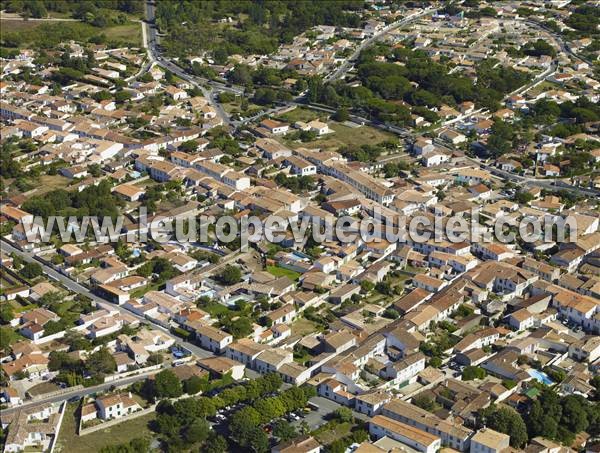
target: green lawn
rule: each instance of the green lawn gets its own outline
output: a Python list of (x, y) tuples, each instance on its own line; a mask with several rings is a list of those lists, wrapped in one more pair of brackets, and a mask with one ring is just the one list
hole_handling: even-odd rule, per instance
[(290, 280), (294, 281), (298, 281), (298, 280), (301, 275), (299, 272), (294, 271), (280, 267), (276, 266), (267, 266), (267, 271), (276, 277), (280, 277), (285, 276), (289, 278)]
[(153, 437), (154, 435), (147, 426), (155, 417), (154, 412), (129, 421), (125, 421), (103, 430), (101, 430), (82, 436), (77, 435), (77, 430), (78, 420), (74, 417), (80, 403), (70, 403), (67, 407), (59, 435), (56, 451), (64, 453), (87, 453), (99, 451), (103, 447), (116, 445), (128, 442), (134, 438), (145, 437)]

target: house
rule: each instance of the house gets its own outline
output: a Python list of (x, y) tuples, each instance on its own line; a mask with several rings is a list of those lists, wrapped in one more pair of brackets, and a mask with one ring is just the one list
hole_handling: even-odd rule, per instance
[(355, 410), (366, 415), (373, 416), (379, 413), (384, 404), (390, 401), (392, 397), (390, 393), (386, 391), (374, 391), (357, 395), (355, 398)]
[(319, 136), (323, 135), (328, 134), (332, 132), (328, 126), (327, 123), (322, 122), (318, 120), (313, 120), (307, 123), (308, 129), (310, 132), (314, 132), (315, 133)]
[(331, 400), (339, 404), (347, 406), (353, 406), (355, 396), (348, 392), (346, 385), (331, 377), (318, 382), (317, 387), (317, 391), (318, 395)]
[(513, 159), (505, 158), (501, 158), (497, 160), (496, 164), (499, 168), (503, 170), (503, 171), (514, 172), (523, 168), (521, 163)]
[(566, 248), (555, 253), (550, 259), (550, 263), (554, 265), (558, 266), (564, 269), (569, 273), (573, 273), (579, 266), (582, 262), (585, 255), (585, 251), (577, 246), (571, 248)]
[(133, 202), (139, 201), (141, 197), (146, 193), (143, 187), (138, 186), (131, 184), (122, 184), (117, 186), (113, 189), (113, 193), (128, 201)]
[(139, 403), (134, 399), (132, 397), (131, 393), (127, 394), (115, 394), (98, 397), (95, 402), (98, 412), (98, 418), (105, 420), (120, 418), (142, 409)]
[(526, 257), (521, 264), (522, 268), (537, 275), (541, 278), (549, 282), (553, 282), (557, 280), (560, 276), (560, 268), (552, 266), (540, 261), (530, 258)]
[(339, 354), (343, 352), (356, 345), (356, 337), (351, 333), (345, 330), (341, 330), (336, 332), (331, 332), (322, 337), (322, 347), (325, 352), (329, 352)]
[(448, 284), (446, 281), (421, 273), (415, 275), (412, 279), (413, 284), (415, 288), (419, 288), (431, 293), (435, 293), (439, 291)]
[(196, 365), (206, 370), (215, 378), (221, 378), (226, 375), (230, 375), (235, 380), (241, 380), (244, 376), (245, 365), (226, 357), (209, 357), (207, 358), (198, 360)]
[(165, 88), (165, 93), (171, 97), (174, 101), (179, 101), (188, 98), (188, 95), (186, 91), (180, 88), (175, 87), (175, 86), (170, 85)]
[(259, 126), (266, 129), (271, 133), (275, 135), (279, 135), (286, 134), (289, 130), (289, 124), (274, 120), (270, 119), (265, 119), (261, 121)]
[(286, 304), (266, 315), (272, 322), (273, 325), (280, 324), (287, 324), (292, 322), (296, 318), (297, 313), (293, 304)]
[(32, 407), (20, 408), (10, 417), (3, 417), (3, 427), (5, 420), (9, 423), (8, 431), (4, 440), (4, 452), (39, 451), (49, 451), (58, 437), (58, 432), (62, 418), (60, 412), (62, 404), (45, 404), (36, 405)]
[(441, 447), (441, 441), (440, 437), (415, 427), (382, 415), (377, 415), (368, 421), (370, 435), (377, 439), (387, 437), (402, 443), (419, 452), (428, 453), (436, 453)]
[(596, 336), (587, 336), (577, 341), (569, 346), (569, 357), (578, 361), (592, 363), (596, 361), (600, 356), (600, 337)]
[(535, 315), (526, 308), (523, 308), (512, 313), (507, 317), (508, 323), (512, 328), (518, 331), (522, 331), (530, 328), (534, 326), (535, 320)]
[(482, 428), (471, 438), (470, 453), (500, 453), (509, 448), (510, 444), (510, 436), (506, 434), (498, 432), (489, 428)]
[(476, 184), (468, 188), (468, 191), (473, 195), (473, 199), (480, 200), (487, 200), (492, 196), (493, 192), (490, 188), (483, 184)]
[(268, 348), (266, 345), (260, 344), (249, 338), (242, 338), (227, 346), (225, 352), (226, 356), (231, 359), (244, 364), (250, 368), (254, 368), (256, 359), (258, 355)]
[(395, 385), (402, 386), (410, 382), (420, 372), (425, 369), (426, 357), (423, 353), (418, 352), (406, 356), (402, 359), (388, 364), (383, 371), (384, 378), (385, 377), (392, 380)]
[(472, 248), (473, 252), (480, 257), (485, 260), (502, 261), (510, 258), (515, 255), (513, 251), (503, 244), (499, 243), (485, 243), (481, 242), (479, 243), (473, 243)]
[(288, 157), (292, 155), (292, 151), (288, 148), (281, 144), (275, 140), (270, 138), (263, 138), (256, 141), (255, 145), (264, 155), (268, 159), (275, 159), (283, 157)]
[(22, 314), (20, 320), (21, 320), (21, 324), (19, 332), (24, 336), (34, 341), (39, 339), (44, 336), (44, 326), (51, 321), (56, 322), (60, 320), (60, 317), (56, 314), (44, 308), (36, 308)]
[(450, 156), (445, 152), (438, 148), (434, 148), (432, 151), (424, 152), (422, 155), (421, 160), (422, 164), (426, 167), (431, 167), (441, 165), (441, 164), (450, 160)]
[(543, 167), (543, 171), (545, 176), (556, 177), (560, 176), (560, 168), (557, 166), (549, 164), (544, 164)]
[(322, 451), (321, 446), (317, 440), (313, 436), (304, 435), (279, 444), (275, 446), (271, 449), (271, 453), (319, 453)]
[(22, 401), (17, 390), (10, 386), (5, 388), (4, 388), (1, 394), (6, 402), (10, 407), (18, 406), (18, 405), (22, 404)]
[(224, 352), (226, 347), (233, 342), (233, 336), (217, 328), (206, 325), (197, 325), (194, 329), (195, 338), (199, 341), (201, 347), (212, 352), (219, 353)]
[(21, 379), (25, 376), (32, 378), (39, 378), (48, 372), (48, 367), (49, 359), (45, 356), (41, 354), (25, 354), (15, 360), (9, 362), (5, 362), (0, 365), (2, 370), (11, 381)]
[[(378, 417), (383, 416), (413, 427), (417, 429), (430, 434), (440, 439), (443, 445), (463, 452), (468, 451), (473, 431), (466, 427), (460, 423), (442, 419), (435, 415), (408, 402), (399, 399), (395, 399), (384, 405), (381, 413)], [(441, 447), (436, 443), (436, 449)]]
[(439, 137), (449, 143), (456, 145), (466, 142), (467, 138), (466, 136), (457, 131), (452, 129), (444, 128), (439, 132), (438, 137)]
[(285, 364), (293, 363), (293, 352), (290, 350), (286, 350), (282, 348), (277, 349), (267, 349), (260, 353), (255, 360), (255, 370), (262, 374), (276, 372)]
[(285, 158), (284, 163), (290, 166), (293, 173), (300, 176), (304, 176), (313, 175), (317, 173), (317, 167), (313, 164), (305, 159), (298, 156), (292, 156)]
[(432, 140), (428, 138), (423, 137), (419, 137), (412, 145), (413, 152), (418, 156), (423, 154), (429, 152), (433, 151), (435, 149), (435, 145), (433, 145)]
[(464, 352), (473, 349), (480, 349), (495, 343), (500, 337), (499, 331), (495, 328), (489, 327), (491, 328), (485, 328), (479, 331), (467, 335), (454, 346), (454, 352)]

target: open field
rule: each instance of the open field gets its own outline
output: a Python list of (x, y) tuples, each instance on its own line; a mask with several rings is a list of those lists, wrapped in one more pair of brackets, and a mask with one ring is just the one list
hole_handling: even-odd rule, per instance
[(1, 34), (12, 32), (26, 32), (38, 27), (44, 23), (40, 21), (34, 21), (12, 20), (2, 20), (0, 23), (2, 31)]
[(348, 146), (359, 147), (366, 144), (373, 145), (386, 141), (396, 139), (393, 134), (368, 126), (354, 127), (350, 127), (340, 123), (329, 121), (329, 128), (336, 132), (324, 136), (313, 141), (302, 143), (298, 141), (294, 141), (286, 140), (286, 144), (294, 148), (302, 147), (309, 148), (318, 148), (324, 150), (333, 150)]
[(328, 114), (319, 114), (313, 110), (300, 107), (294, 109), (277, 117), (283, 121), (288, 122), (292, 124), (299, 121), (307, 122), (318, 118), (322, 119), (327, 118)]
[(309, 334), (319, 329), (316, 323), (307, 319), (303, 318), (298, 318), (292, 323), (290, 327), (291, 327), (292, 335), (298, 335), (303, 336)]
[(131, 22), (123, 25), (109, 27), (103, 30), (109, 40), (117, 40), (131, 43), (132, 46), (141, 46), (142, 40), (142, 36), (141, 25), (135, 22)]
[(33, 21), (11, 20), (1, 20), (1, 35), (4, 40), (8, 39), (7, 47), (42, 46), (69, 40), (85, 41), (94, 36), (105, 35), (108, 41), (118, 41), (125, 45), (140, 47), (142, 43), (141, 25), (137, 22), (129, 22), (122, 25), (118, 25), (102, 28), (93, 26), (89, 24), (76, 21)]
[(69, 179), (61, 175), (55, 174), (57, 175), (41, 175), (39, 178), (39, 182), (36, 183), (36, 187), (37, 186), (33, 195), (39, 195), (58, 189), (63, 189), (67, 188), (70, 182)]

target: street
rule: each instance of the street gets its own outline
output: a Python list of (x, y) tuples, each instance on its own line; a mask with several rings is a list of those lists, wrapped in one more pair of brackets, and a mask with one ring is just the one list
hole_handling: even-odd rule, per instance
[(14, 253), (18, 255), (28, 262), (37, 262), (42, 268), (45, 274), (49, 276), (52, 280), (58, 281), (71, 291), (88, 297), (98, 304), (98, 308), (104, 308), (110, 311), (115, 309), (134, 317), (141, 322), (149, 324), (173, 339), (178, 343), (186, 348), (199, 358), (205, 358), (213, 356), (212, 353), (201, 348), (194, 344), (185, 341), (173, 334), (167, 329), (159, 325), (154, 323), (150, 320), (134, 313), (119, 305), (111, 304), (93, 293), (87, 288), (65, 275), (58, 272), (30, 253), (22, 251), (14, 247), (3, 239), (1, 243), (2, 248), (5, 252)]
[(75, 398), (80, 398), (95, 393), (103, 392), (113, 387), (127, 386), (138, 381), (143, 380), (159, 371), (157, 370), (136, 375), (118, 380), (80, 389), (80, 388), (49, 397), (26, 401), (21, 405), (5, 409), (2, 409), (2, 415), (5, 416), (26, 407), (53, 403)]

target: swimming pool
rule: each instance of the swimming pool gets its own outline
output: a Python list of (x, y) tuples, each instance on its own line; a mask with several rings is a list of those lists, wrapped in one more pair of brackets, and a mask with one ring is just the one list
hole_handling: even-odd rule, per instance
[(545, 373), (533, 368), (528, 370), (528, 374), (539, 382), (544, 384), (547, 385), (553, 385), (554, 381), (551, 380), (546, 373)]

